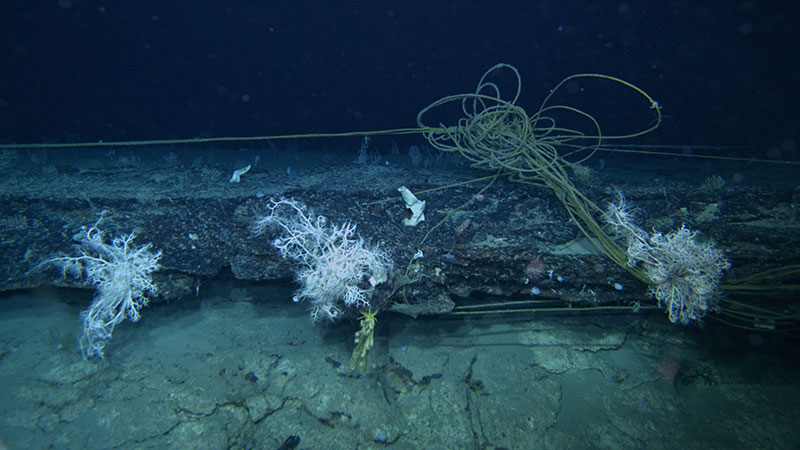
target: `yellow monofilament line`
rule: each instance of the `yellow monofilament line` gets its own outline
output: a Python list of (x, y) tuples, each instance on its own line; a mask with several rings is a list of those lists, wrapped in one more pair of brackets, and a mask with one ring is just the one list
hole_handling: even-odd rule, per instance
[[(400, 128), (394, 129), (331, 133), (316, 133), (261, 136), (238, 136), (184, 139), (164, 139), (120, 141), (106, 141), (71, 143), (39, 143), (17, 144), (0, 144), (1, 149), (48, 149), (109, 147), (129, 147), (142, 146), (214, 143), (237, 142), (249, 142), (296, 139), (374, 136), (403, 135), (433, 133), (439, 133), (442, 129), (420, 128)], [(649, 150), (650, 146), (643, 145), (636, 149), (619, 148), (626, 146), (620, 145), (609, 147), (601, 145), (597, 151), (616, 153), (625, 153), (698, 159), (733, 161), (749, 163), (760, 163), (790, 165), (800, 165), (799, 161), (786, 161), (712, 155), (701, 155)], [(745, 149), (748, 147), (734, 146), (730, 147), (710, 146), (703, 147), (691, 146), (691, 148), (700, 148), (717, 150), (722, 149)], [(683, 148), (679, 145), (668, 146), (657, 145), (652, 148)]]
[[(749, 163), (782, 164), (780, 165), (800, 165), (800, 161), (791, 161), (771, 160), (755, 158), (734, 157), (714, 155), (705, 155), (687, 154), (663, 151), (645, 150), (646, 146), (643, 146), (637, 149), (627, 149), (611, 147), (600, 147), (598, 151), (617, 153), (628, 153), (644, 155), (650, 155), (698, 159), (704, 159), (726, 161), (733, 161)], [(655, 146), (658, 148), (665, 148), (660, 146)], [(734, 148), (742, 148), (740, 147), (731, 147)], [(720, 147), (712, 147), (716, 149)]]
[[(632, 307), (628, 306), (593, 306), (584, 307), (555, 307), (500, 309), (470, 310), (457, 309), (447, 314), (450, 315), (477, 315), (500, 314), (517, 314), (526, 312), (535, 313), (545, 313), (549, 312), (568, 313), (581, 313), (589, 311), (593, 312), (602, 311), (613, 311), (634, 312)], [(640, 306), (638, 310), (660, 310), (655, 306)]]
[[(214, 137), (208, 138), (138, 140), (122, 141), (107, 141), (68, 143), (39, 143), (17, 144), (0, 144), (0, 148), (7, 149), (48, 149), (109, 147), (126, 147), (181, 144), (188, 145), (207, 143), (243, 142), (252, 142), (278, 140), (373, 136), (404, 135), (434, 133), (444, 133), (440, 128), (416, 127), (418, 128), (407, 128), (329, 133), (314, 133), (279, 135)], [(732, 157), (712, 155), (698, 155), (649, 150), (643, 150), (651, 147), (644, 145), (637, 149), (624, 149), (625, 145), (616, 145), (612, 148), (601, 144), (596, 151), (619, 153), (626, 153), (701, 159), (719, 160), (791, 165), (800, 165), (800, 162), (790, 161), (769, 160), (753, 158)], [(707, 146), (702, 148), (713, 149), (742, 149), (747, 147), (734, 146), (730, 147)], [(653, 148), (682, 148), (683, 146), (659, 146)], [(696, 146), (690, 146), (694, 148), (701, 148)]]
[(44, 143), (22, 144), (0, 144), (0, 148), (13, 149), (23, 149), (101, 147), (145, 146), (158, 145), (191, 144), (208, 143), (235, 142), (262, 141), (293, 139), (342, 137), (388, 135), (419, 134), (429, 130), (421, 130), (417, 128), (402, 128), (396, 129), (369, 131), (358, 131), (335, 133), (315, 133), (243, 137), (224, 137), (177, 139), (138, 140), (126, 141), (114, 141), (106, 142), (102, 141), (77, 143)]

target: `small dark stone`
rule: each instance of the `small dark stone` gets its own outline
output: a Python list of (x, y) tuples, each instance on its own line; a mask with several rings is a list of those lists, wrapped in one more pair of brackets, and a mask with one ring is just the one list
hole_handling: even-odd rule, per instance
[(247, 381), (256, 382), (258, 381), (258, 377), (251, 371), (252, 372), (248, 372), (244, 377)]

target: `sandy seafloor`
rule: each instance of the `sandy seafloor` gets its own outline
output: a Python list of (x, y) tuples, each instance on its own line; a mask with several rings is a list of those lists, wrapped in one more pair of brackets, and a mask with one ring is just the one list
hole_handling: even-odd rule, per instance
[(105, 359), (98, 364), (83, 360), (76, 344), (80, 331), (79, 314), (90, 303), (92, 291), (49, 288), (7, 293), (0, 303), (0, 436), (6, 448), (118, 448), (277, 449), (291, 435), (300, 437), (298, 448), (395, 448), (399, 449), (516, 448), (635, 448), (639, 449), (794, 448), (800, 443), (800, 387), (795, 368), (772, 348), (782, 345), (778, 338), (746, 333), (738, 335), (711, 325), (702, 330), (672, 325), (661, 312), (647, 315), (520, 316), (411, 318), (389, 314), (380, 314), (370, 373), (347, 376), (342, 372), (352, 350), (356, 323), (346, 321), (322, 327), (311, 323), (304, 305), (291, 303), (291, 284), (256, 284), (219, 280), (204, 283), (196, 297), (148, 306), (137, 323), (125, 322), (116, 329)]

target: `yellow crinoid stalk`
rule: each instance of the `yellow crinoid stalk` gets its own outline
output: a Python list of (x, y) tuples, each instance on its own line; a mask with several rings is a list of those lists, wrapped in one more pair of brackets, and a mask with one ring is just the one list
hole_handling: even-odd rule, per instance
[(356, 345), (346, 369), (349, 374), (355, 369), (356, 365), (359, 365), (361, 371), (366, 373), (368, 369), (368, 357), (374, 343), (374, 330), (376, 322), (377, 310), (367, 310), (362, 312), (360, 319), (361, 329), (355, 333), (355, 341)]

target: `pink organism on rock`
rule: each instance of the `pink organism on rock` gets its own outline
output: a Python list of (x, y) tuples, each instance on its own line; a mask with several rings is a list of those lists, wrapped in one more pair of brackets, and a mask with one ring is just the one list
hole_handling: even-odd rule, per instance
[(525, 269), (525, 275), (530, 279), (537, 279), (544, 273), (545, 269), (545, 264), (541, 257), (537, 255), (530, 258)]

